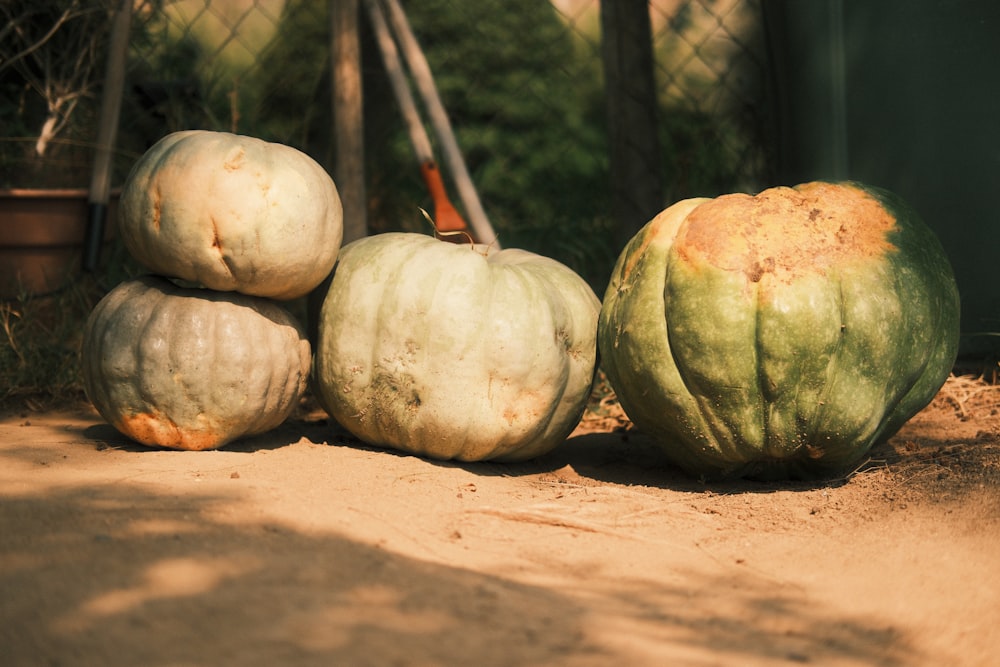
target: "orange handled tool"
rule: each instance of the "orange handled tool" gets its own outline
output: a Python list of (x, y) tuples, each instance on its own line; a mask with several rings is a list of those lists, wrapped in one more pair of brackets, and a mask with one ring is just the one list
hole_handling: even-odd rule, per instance
[[(392, 89), (407, 127), (421, 173), (434, 207), (433, 223), (436, 231), (443, 240), (465, 243), (475, 240), (481, 234), (475, 234), (449, 199), (431, 144), (412, 93), (405, 69), (384, 12), (379, 0), (364, 0)], [(431, 75), (425, 59), (410, 31), (400, 5), (390, 1), (391, 12), (407, 45), (406, 51), (420, 64), (423, 75), (418, 81), (430, 81)], [(456, 146), (451, 146), (454, 142), (451, 131), (442, 134), (442, 142), (458, 157), (449, 160), (449, 151), (445, 152), (446, 161), (461, 164), (460, 195), (469, 190), (475, 194)], [(475, 195), (472, 204), (463, 197), (467, 212), (475, 218), (476, 212), (482, 209)], [(437, 114), (432, 114), (432, 121), (443, 116), (443, 122), (447, 124), (447, 118), (437, 98), (435, 89), (433, 97)], [(480, 216), (489, 235), (495, 238), (483, 211)], [(463, 189), (462, 182), (470, 186)]]
[(454, 207), (447, 194), (440, 171), (433, 160), (428, 160), (421, 163), (420, 168), (421, 174), (434, 204), (434, 222), (437, 232), (446, 234), (445, 239), (461, 242), (468, 241), (472, 237), (462, 238), (463, 234), (448, 234), (454, 232), (462, 232), (469, 233), (468, 226), (458, 210)]

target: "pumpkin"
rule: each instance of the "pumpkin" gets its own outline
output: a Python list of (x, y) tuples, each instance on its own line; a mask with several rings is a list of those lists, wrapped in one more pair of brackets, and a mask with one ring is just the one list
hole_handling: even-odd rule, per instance
[(900, 197), (883, 189), (852, 182), (815, 182), (766, 190), (755, 196), (735, 194), (681, 201), (664, 210), (634, 236), (619, 257), (603, 302), (598, 335), (603, 368), (627, 415), (639, 429), (654, 436), (671, 462), (700, 477), (816, 478), (839, 474), (858, 462), (874, 443), (888, 438), (931, 400), (951, 372), (958, 346), (959, 296), (950, 264), (936, 236)]
[(124, 245), (135, 259), (156, 274), (178, 278), (221, 291), (232, 291), (284, 300), (302, 297), (322, 282), (333, 267), (343, 236), (343, 209), (336, 186), (324, 169), (309, 156), (291, 147), (254, 138), (222, 132), (192, 130), (172, 133), (159, 140), (135, 163), (123, 187), (119, 205), (119, 228)]
[(315, 369), (317, 398), (330, 415), (363, 442), (437, 459), (519, 461), (549, 452), (572, 432), (582, 415), (594, 381), (596, 356), (596, 328), (600, 302), (585, 281), (562, 263), (527, 251), (448, 243), (416, 233), (386, 233), (354, 241), (343, 248), (320, 311)]
[(103, 418), (125, 435), (145, 445), (185, 450), (215, 449), (242, 436), (265, 432), (281, 424), (296, 406), (306, 388), (311, 364), (311, 349), (300, 324), (282, 306), (270, 300), (234, 293), (178, 286), (163, 278), (147, 276), (121, 283), (96, 304), (85, 325), (81, 357), (86, 393)]

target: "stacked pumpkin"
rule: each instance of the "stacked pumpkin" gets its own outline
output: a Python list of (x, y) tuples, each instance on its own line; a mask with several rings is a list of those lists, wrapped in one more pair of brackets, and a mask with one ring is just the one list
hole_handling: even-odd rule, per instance
[(82, 360), (86, 392), (100, 414), (123, 434), (145, 445), (190, 450), (215, 449), (239, 437), (271, 430), (287, 418), (307, 388), (312, 353), (303, 328), (280, 302), (305, 296), (325, 279), (336, 261), (342, 238), (342, 206), (336, 187), (324, 169), (307, 155), (287, 146), (222, 132), (186, 131), (165, 136), (136, 162), (122, 191), (119, 217), (120, 235), (128, 252), (154, 274), (127, 281), (113, 289), (93, 310), (85, 327)]

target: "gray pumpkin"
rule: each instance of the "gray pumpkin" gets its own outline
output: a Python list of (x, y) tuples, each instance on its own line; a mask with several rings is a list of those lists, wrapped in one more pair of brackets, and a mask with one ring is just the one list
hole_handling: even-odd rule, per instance
[(311, 361), (310, 347), (302, 328), (286, 310), (270, 300), (238, 294), (180, 287), (162, 278), (149, 276), (121, 283), (99, 302), (87, 320), (82, 345), (82, 369), (87, 395), (103, 418), (125, 435), (145, 445), (185, 450), (215, 449), (242, 436), (265, 432), (279, 426), (291, 413), (306, 389)]
[(551, 450), (566, 438), (579, 422), (593, 384), (596, 356), (596, 329), (600, 303), (585, 281), (565, 265), (527, 251), (447, 243), (420, 234), (388, 233), (357, 240), (343, 248), (320, 314), (315, 372), (318, 399), (336, 420), (364, 442), (440, 459), (513, 461), (531, 458)]

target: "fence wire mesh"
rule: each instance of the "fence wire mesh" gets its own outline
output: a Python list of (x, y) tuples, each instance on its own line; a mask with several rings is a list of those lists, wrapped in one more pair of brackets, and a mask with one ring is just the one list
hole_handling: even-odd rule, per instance
[[(609, 152), (601, 53), (600, 1), (596, 0), (423, 0), (405, 3), (406, 12), (429, 61), (474, 182), (504, 245), (518, 245), (559, 258), (599, 285), (604, 280), (614, 253), (608, 172)], [(159, 137), (174, 130), (197, 128), (238, 132), (292, 145), (312, 155), (332, 172), (330, 21), (325, 0), (136, 0), (132, 23), (127, 87), (119, 133), (116, 179), (120, 184), (133, 160)], [(684, 197), (758, 188), (768, 180), (764, 87), (767, 66), (761, 31), (761, 0), (649, 0), (660, 150), (662, 155), (664, 204)], [(365, 117), (365, 153), (370, 230), (428, 230), (418, 208), (431, 205), (363, 11), (361, 21)], [(106, 8), (107, 0), (84, 0)]]

